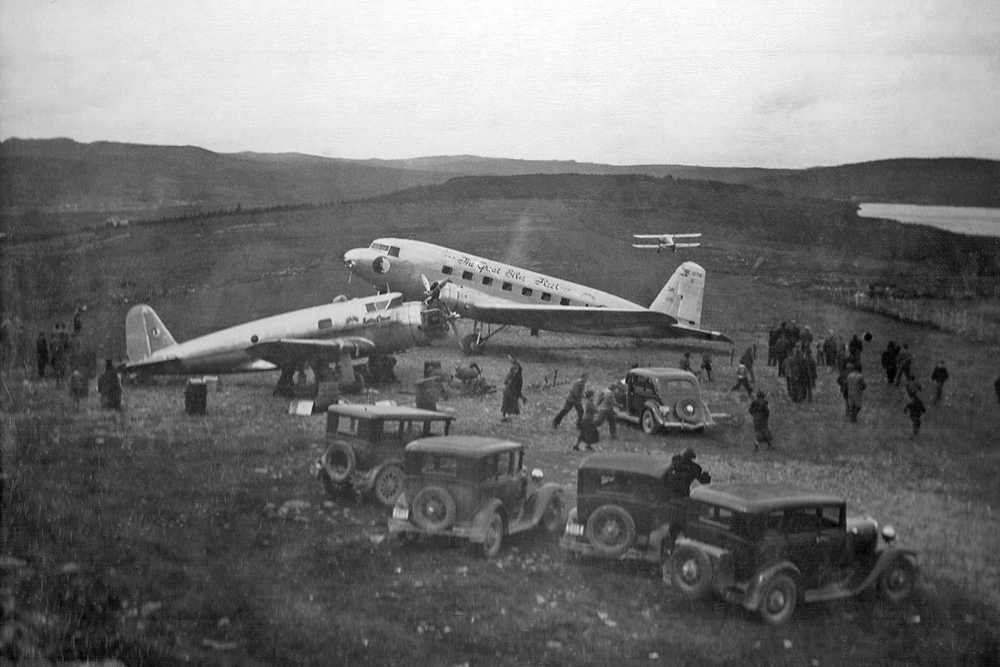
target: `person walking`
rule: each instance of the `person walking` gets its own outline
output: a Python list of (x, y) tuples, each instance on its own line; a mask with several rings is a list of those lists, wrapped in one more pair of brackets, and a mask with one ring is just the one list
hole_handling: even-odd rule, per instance
[(902, 380), (904, 379), (908, 382), (913, 377), (912, 370), (913, 356), (909, 349), (907, 344), (904, 343), (899, 351), (897, 358), (897, 372), (894, 383), (896, 386), (900, 386)]
[(756, 379), (753, 367), (755, 359), (755, 352), (753, 346), (748, 346), (740, 359), (740, 363), (746, 366), (748, 376), (751, 382), (755, 384), (756, 383)]
[(584, 416), (584, 409), (582, 401), (586, 387), (586, 383), (589, 377), (587, 373), (582, 373), (570, 388), (563, 407), (555, 416), (552, 423), (554, 429), (558, 428), (563, 418), (568, 414), (570, 410), (575, 410), (577, 414), (577, 425)]
[(919, 393), (912, 396), (909, 403), (904, 408), (904, 412), (908, 413), (912, 426), (912, 431), (911, 438), (916, 438), (919, 434), (921, 423), (921, 416), (926, 410)]
[(900, 349), (894, 341), (889, 341), (885, 350), (881, 356), (881, 364), (886, 373), (887, 383), (893, 385), (897, 372), (897, 366)]
[(848, 374), (846, 379), (848, 408), (848, 415), (850, 422), (855, 423), (858, 421), (858, 416), (862, 408), (862, 401), (863, 393), (867, 386), (859, 364), (854, 364), (852, 369)]
[(746, 389), (749, 397), (752, 397), (753, 393), (753, 389), (748, 380), (748, 374), (745, 364), (740, 363), (737, 369), (737, 380), (735, 385), (729, 391), (734, 391), (742, 387)]
[(36, 347), (37, 369), (39, 379), (44, 378), (46, 368), (49, 362), (49, 347), (48, 342), (44, 333), (40, 331), (36, 340)]
[(606, 421), (608, 425), (609, 437), (612, 441), (616, 439), (616, 416), (614, 410), (614, 384), (600, 391), (597, 401), (595, 427), (599, 427)]
[(943, 396), (943, 386), (950, 376), (945, 364), (944, 360), (940, 360), (933, 370), (931, 375), (931, 379), (935, 385), (935, 394), (933, 400), (934, 405), (939, 404)]
[(521, 365), (514, 357), (510, 356), (511, 365), (504, 380), (504, 385), (502, 397), (501, 414), (502, 414), (501, 421), (508, 421), (508, 415), (520, 415), (520, 401), (526, 401), (522, 394), (523, 382), (523, 370)]
[(748, 411), (752, 418), (755, 433), (754, 452), (758, 451), (761, 444), (766, 444), (768, 449), (774, 449), (772, 434), (769, 428), (769, 407), (765, 392), (762, 390), (758, 390), (755, 398), (749, 406)]
[(589, 389), (585, 391), (583, 399), (583, 415), (578, 421), (578, 433), (577, 440), (572, 449), (575, 451), (580, 451), (580, 444), (583, 443), (588, 451), (593, 450), (593, 445), (599, 441), (599, 433), (596, 426), (596, 407), (594, 401), (594, 391)]
[(711, 354), (707, 352), (702, 354), (700, 369), (704, 371), (709, 382), (712, 382), (712, 370), (713, 370)]
[(862, 367), (861, 357), (864, 345), (856, 333), (854, 334), (848, 345), (848, 352), (849, 360), (853, 362), (857, 366)]
[(922, 392), (922, 386), (914, 373), (911, 379), (906, 383), (905, 390), (908, 398), (912, 398)]
[(105, 371), (99, 376), (97, 385), (101, 398), (101, 407), (105, 409), (114, 410), (120, 410), (122, 403), (122, 386), (118, 373), (114, 368), (111, 359), (105, 359)]
[(74, 402), (76, 410), (79, 410), (81, 401), (85, 401), (88, 394), (89, 384), (87, 380), (82, 374), (78, 368), (71, 373), (69, 384), (69, 390)]

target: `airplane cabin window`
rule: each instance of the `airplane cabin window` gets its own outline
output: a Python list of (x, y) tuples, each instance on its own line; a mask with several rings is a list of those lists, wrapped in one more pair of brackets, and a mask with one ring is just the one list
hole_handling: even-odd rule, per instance
[(388, 304), (388, 308), (393, 308), (401, 306), (403, 303), (403, 299), (402, 295), (398, 295), (390, 300)]
[(512, 284), (508, 282), (504, 282), (502, 285), (502, 290), (505, 291), (511, 291), (512, 289)]
[(570, 299), (564, 297), (560, 299), (560, 305), (567, 306), (569, 306), (571, 302), (570, 303)]
[(453, 271), (452, 267), (448, 266), (443, 266), (441, 270), (442, 273), (446, 275), (451, 275)]
[(551, 301), (551, 294), (547, 293), (542, 293), (541, 298), (541, 300), (546, 302)]
[(389, 255), (395, 257), (399, 257), (400, 248), (394, 246), (390, 246), (388, 250)]
[(521, 291), (522, 295), (530, 297), (532, 294), (532, 289), (528, 287), (524, 287)]
[(491, 277), (485, 276), (482, 279), (482, 283), (484, 286), (488, 286), (492, 284), (493, 280)]
[(320, 330), (331, 329), (332, 327), (332, 320), (328, 318), (318, 321), (318, 327)]
[(471, 280), (473, 277), (473, 273), (470, 271), (464, 271), (461, 277), (465, 280)]

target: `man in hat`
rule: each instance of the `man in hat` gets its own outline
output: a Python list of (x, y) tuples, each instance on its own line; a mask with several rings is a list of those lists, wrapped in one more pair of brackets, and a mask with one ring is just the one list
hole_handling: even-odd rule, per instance
[(563, 418), (568, 414), (570, 410), (575, 410), (577, 414), (577, 424), (582, 420), (584, 412), (584, 408), (582, 403), (588, 377), (588, 373), (582, 373), (577, 381), (574, 382), (568, 393), (563, 407), (555, 416), (552, 423), (554, 429), (558, 428)]
[(749, 406), (748, 411), (752, 418), (754, 427), (755, 435), (754, 452), (758, 451), (761, 444), (766, 444), (768, 449), (773, 449), (772, 435), (769, 429), (769, 407), (765, 391), (758, 389), (756, 396)]
[(700, 465), (694, 462), (697, 456), (693, 449), (687, 448), (681, 454), (675, 455), (671, 458), (671, 470), (668, 482), (676, 495), (685, 497), (689, 495), (691, 483), (696, 480), (703, 484), (710, 483), (711, 477)]

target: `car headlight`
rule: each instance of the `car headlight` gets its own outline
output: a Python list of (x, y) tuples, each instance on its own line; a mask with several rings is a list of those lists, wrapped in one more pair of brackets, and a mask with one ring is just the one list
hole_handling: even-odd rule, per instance
[(896, 539), (896, 532), (894, 528), (890, 525), (886, 525), (882, 527), (881, 532), (882, 537), (886, 543), (891, 545)]

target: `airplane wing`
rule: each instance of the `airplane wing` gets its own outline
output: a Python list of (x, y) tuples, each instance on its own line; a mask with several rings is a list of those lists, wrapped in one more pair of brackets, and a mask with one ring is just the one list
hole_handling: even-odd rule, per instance
[(634, 248), (655, 249), (659, 249), (662, 247), (657, 244), (632, 244)]
[(261, 358), (278, 366), (286, 366), (303, 362), (310, 362), (315, 360), (338, 361), (344, 353), (355, 357), (376, 352), (376, 344), (369, 339), (360, 337), (338, 337), (327, 339), (280, 339), (259, 343), (248, 347), (245, 351), (248, 355)]
[(703, 235), (700, 233), (686, 233), (682, 234), (672, 234), (671, 236), (676, 239), (677, 238), (695, 238)]
[(633, 238), (646, 239), (666, 239), (671, 235), (661, 234), (633, 234)]
[(649, 326), (659, 326), (668, 327), (676, 324), (677, 320), (670, 315), (652, 310), (593, 307), (530, 305), (503, 303), (468, 305), (470, 317), (484, 323), (520, 326), (548, 331), (570, 333), (592, 333), (599, 330), (607, 335), (616, 331), (622, 331), (624, 335), (630, 335), (629, 330), (636, 327)]

